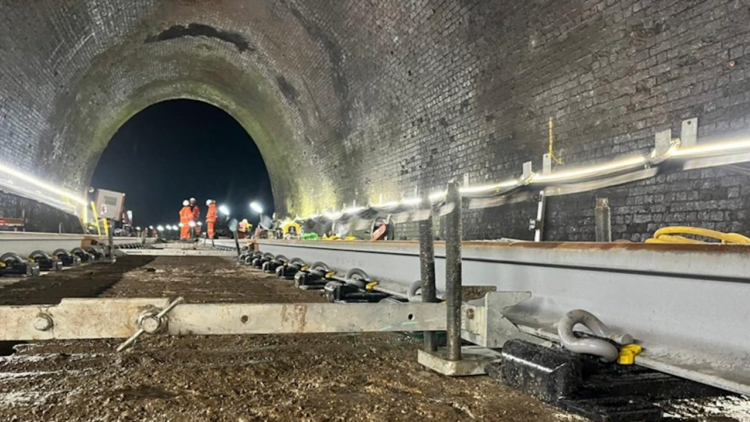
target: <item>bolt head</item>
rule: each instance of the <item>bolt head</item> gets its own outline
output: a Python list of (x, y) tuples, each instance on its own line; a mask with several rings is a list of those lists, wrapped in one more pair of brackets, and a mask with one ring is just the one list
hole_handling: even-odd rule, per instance
[(41, 331), (47, 331), (53, 327), (53, 320), (47, 315), (38, 315), (33, 322), (33, 326), (36, 330)]
[(140, 327), (147, 333), (152, 334), (156, 332), (161, 328), (162, 324), (160, 319), (154, 315), (146, 315), (141, 318), (139, 322)]
[(469, 320), (473, 320), (475, 316), (475, 312), (474, 309), (467, 309), (466, 314), (466, 318)]

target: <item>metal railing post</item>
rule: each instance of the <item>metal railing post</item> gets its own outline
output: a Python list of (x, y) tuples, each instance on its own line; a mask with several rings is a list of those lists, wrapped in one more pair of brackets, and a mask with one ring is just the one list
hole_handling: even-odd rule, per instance
[(595, 240), (598, 242), (612, 242), (610, 206), (609, 208), (608, 198), (596, 198), (595, 217)]
[(452, 207), (445, 216), (446, 230), (445, 228), (446, 272), (447, 344), (447, 359), (453, 361), (461, 360), (461, 316), (462, 294), (462, 233), (461, 214), (462, 202), (457, 181), (453, 181), (448, 184), (445, 207)]
[[(437, 302), (436, 289), (435, 268), (434, 245), (432, 204), (428, 196), (426, 195), (422, 197), (422, 203), (427, 204), (428, 210), (427, 218), (419, 222), (420, 256), (420, 274), (422, 290), (422, 298), (423, 302)], [(424, 332), (424, 350), (427, 352), (435, 352), (437, 349), (437, 332)]]

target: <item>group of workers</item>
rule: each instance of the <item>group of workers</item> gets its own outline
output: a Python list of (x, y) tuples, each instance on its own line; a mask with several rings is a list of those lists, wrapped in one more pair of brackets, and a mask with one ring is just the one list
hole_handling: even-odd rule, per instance
[[(180, 235), (180, 240), (190, 240), (193, 233), (196, 239), (201, 236), (200, 209), (195, 198), (190, 198), (192, 199), (183, 201), (183, 206), (179, 213), (181, 230)], [(216, 201), (209, 199), (206, 204), (208, 210), (206, 215), (207, 239), (213, 239), (215, 234), (214, 230), (217, 217)]]

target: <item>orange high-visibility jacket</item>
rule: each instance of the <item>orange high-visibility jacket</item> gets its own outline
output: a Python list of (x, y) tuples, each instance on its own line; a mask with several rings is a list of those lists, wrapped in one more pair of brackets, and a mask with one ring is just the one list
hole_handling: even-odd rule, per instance
[(189, 206), (186, 206), (181, 209), (179, 214), (180, 216), (180, 222), (184, 225), (188, 225), (191, 220), (192, 222), (194, 218), (193, 213), (193, 212)]
[(192, 207), (193, 220), (197, 222), (200, 218), (200, 210), (198, 206), (196, 205)]
[(212, 223), (216, 222), (217, 218), (217, 214), (216, 205), (212, 203), (208, 207), (207, 213), (206, 216), (206, 222), (208, 223)]

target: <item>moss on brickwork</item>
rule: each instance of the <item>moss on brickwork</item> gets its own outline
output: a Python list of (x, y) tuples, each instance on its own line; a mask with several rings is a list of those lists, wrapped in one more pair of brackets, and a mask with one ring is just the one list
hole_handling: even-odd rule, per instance
[[(567, 166), (597, 162), (651, 150), (654, 132), (668, 128), (678, 137), (681, 119), (698, 116), (700, 139), (717, 138), (750, 130), (750, 73), (744, 69), (750, 58), (750, 39), (741, 2), (562, 0), (551, 2), (498, 2), (478, 0), (364, 2), (360, 0), (230, 0), (201, 2), (178, 0), (86, 0), (71, 2), (40, 0), (33, 5), (0, 3), (0, 47), (0, 160), (79, 190), (86, 187), (101, 152), (118, 127), (136, 112), (156, 102), (174, 98), (192, 98), (219, 106), (235, 117), (255, 139), (267, 163), (279, 212), (300, 215), (367, 201), (390, 200), (443, 187), (448, 180), (467, 176), (474, 185), (520, 175), (525, 160), (539, 168), (547, 147), (547, 120), (554, 117), (556, 145)], [(750, 232), (748, 177), (704, 170), (684, 177), (671, 176), (603, 192), (617, 208), (613, 226), (618, 238), (641, 239), (662, 224), (707, 224)], [(535, 215), (532, 202), (467, 213), (466, 235), (471, 238), (530, 237), (527, 221)], [(590, 194), (550, 200), (548, 239), (590, 240)]]

